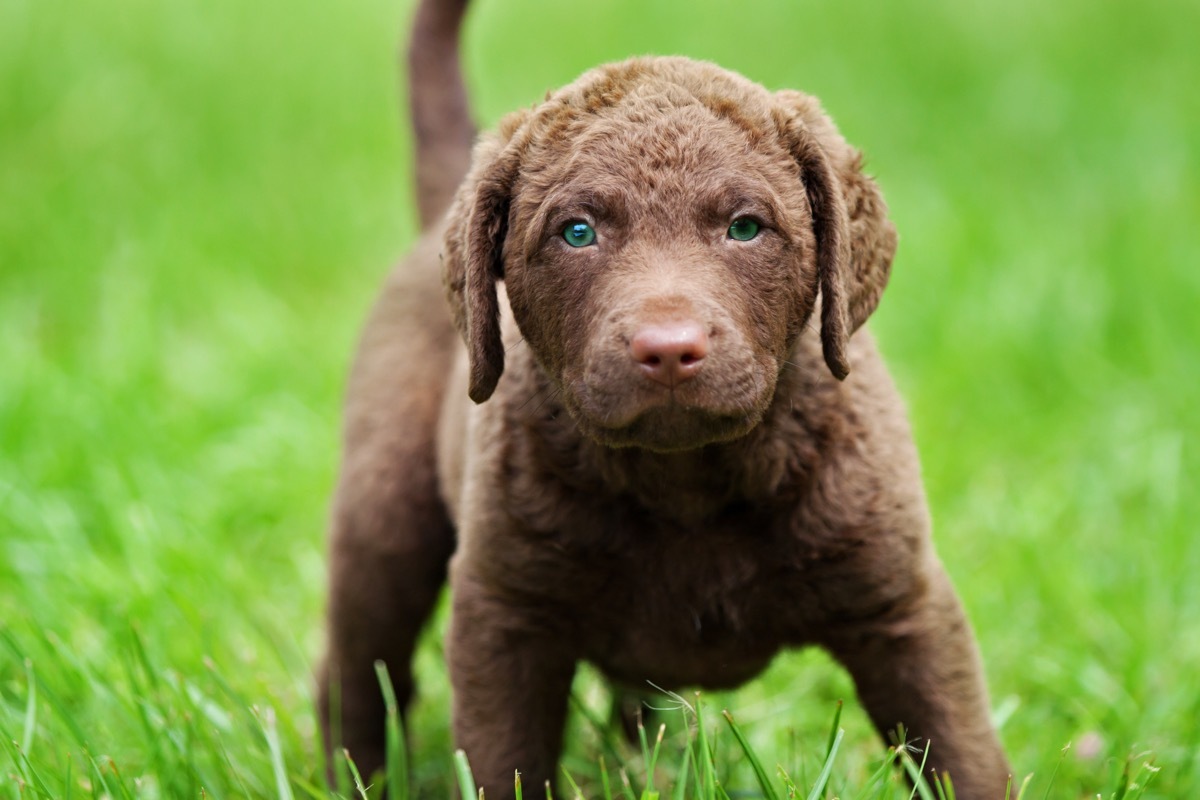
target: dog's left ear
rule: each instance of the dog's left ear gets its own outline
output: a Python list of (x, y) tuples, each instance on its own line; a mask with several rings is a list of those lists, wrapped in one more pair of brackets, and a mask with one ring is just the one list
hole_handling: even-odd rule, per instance
[(442, 259), (443, 283), (455, 325), (467, 346), (469, 357), (469, 395), (477, 404), (487, 400), (494, 391), (504, 367), (504, 352), (501, 337), (500, 313), (496, 283), (504, 276), (503, 253), (512, 188), (519, 172), (523, 149), (513, 137), (528, 112), (518, 112), (502, 120), (496, 132), (485, 135), (475, 147), (471, 169), (459, 189), (449, 212)]
[(897, 241), (894, 225), (888, 220), (886, 205), (875, 182), (861, 172), (862, 155), (849, 146), (813, 97), (794, 91), (782, 91), (775, 94), (775, 123), (783, 140), (798, 163), (810, 205), (817, 244), (817, 260), (821, 299), (821, 333), (824, 358), (834, 376), (842, 380), (849, 372), (847, 345), (850, 335), (861, 326), (877, 306), (889, 276)]

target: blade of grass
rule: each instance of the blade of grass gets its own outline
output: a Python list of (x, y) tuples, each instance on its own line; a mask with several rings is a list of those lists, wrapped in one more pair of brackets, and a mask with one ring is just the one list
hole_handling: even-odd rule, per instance
[(673, 800), (686, 800), (687, 794), (687, 789), (690, 772), (691, 748), (686, 746), (683, 750), (682, 763), (677, 771), (676, 784), (673, 796)]
[[(611, 726), (598, 718), (595, 713), (572, 692), (570, 700), (572, 705), (594, 731), (601, 744), (604, 753), (610, 758), (617, 767), (619, 772), (623, 772), (628, 780), (628, 766), (613, 738), (614, 734)], [(636, 781), (629, 779), (630, 789), (636, 798), (638, 791)]]
[(570, 773), (563, 765), (561, 769), (572, 791), (573, 791), (575, 800), (585, 800), (584, 795)]
[(343, 758), (352, 777), (355, 787), (359, 794), (361, 800), (368, 800), (367, 788), (364, 784), (360, 773), (347, 750), (343, 749), (342, 754)]
[(744, 754), (749, 761), (765, 797), (769, 800), (780, 800), (768, 775), (756, 753), (754, 752), (744, 734), (735, 721), (732, 714), (727, 710), (723, 710), (722, 714)]
[(397, 701), (387, 668), (383, 661), (377, 660), (374, 665), (384, 698), (386, 711), (386, 765), (388, 796), (397, 800), (408, 800), (409, 794), (408, 768), (405, 737), (400, 719)]
[[(348, 797), (352, 779), (350, 775), (343, 749), (341, 695), (341, 681), (335, 665), (329, 665), (327, 674), (328, 688), (329, 741), (324, 742), (320, 750), (329, 754), (334, 763), (330, 765), (334, 779), (335, 789), (339, 797)], [(325, 731), (319, 726), (320, 736), (324, 737)]]
[(269, 749), (271, 763), (275, 779), (277, 794), (280, 800), (295, 800), (288, 779), (281, 745), (277, 729), (274, 709), (268, 705), (262, 715), (263, 728)]
[(656, 798), (659, 793), (654, 788), (654, 778), (657, 761), (665, 733), (666, 727), (665, 723), (660, 725), (656, 738), (654, 746), (649, 758), (646, 768), (647, 772), (647, 791), (653, 793)]
[[(928, 757), (929, 747), (927, 743), (923, 753), (922, 763), (918, 766), (909, 754), (906, 746), (902, 744), (898, 747), (901, 761), (913, 785), (909, 797), (912, 798), (919, 794), (922, 800), (936, 800), (924, 776), (924, 769)], [(904, 735), (901, 731), (900, 742), (904, 742)]]
[(937, 793), (939, 800), (955, 800), (955, 795), (951, 775), (948, 773), (940, 775), (938, 780), (934, 784), (934, 788)]
[(131, 690), (129, 701), (142, 728), (145, 740), (149, 743), (149, 755), (155, 774), (162, 775), (166, 774), (162, 743), (170, 738), (162, 736), (161, 725), (156, 725), (150, 714), (151, 700), (159, 696), (157, 680), (150, 678), (143, 679), (143, 675), (149, 675), (152, 671), (146, 664), (146, 656), (135, 630), (131, 634), (132, 645), (122, 653), (120, 661), (125, 671)]
[(869, 778), (854, 800), (866, 800), (868, 794), (874, 790), (877, 785), (881, 788), (885, 788), (888, 780), (894, 773), (895, 763), (898, 757), (897, 748), (893, 747), (888, 749), (887, 755), (879, 767)]
[(842, 700), (839, 700), (836, 705), (835, 714), (831, 726), (827, 742), (826, 759), (828, 759), (835, 745), (835, 739), (842, 734), (839, 726), (844, 704)]
[[(808, 796), (808, 800), (819, 800), (824, 794), (832, 773), (834, 761), (844, 736), (844, 730), (838, 728), (828, 750), (824, 764), (813, 787)], [(840, 717), (841, 704), (839, 702), (838, 715)]]
[(462, 798), (473, 798), (477, 796), (478, 792), (466, 754), (462, 749), (457, 749), (454, 754), (455, 769)]
[[(1043, 800), (1048, 800), (1053, 785), (1061, 765), (1065, 759), (1067, 754), (1071, 747), (1070, 742), (1061, 749), (1059, 758), (1050, 776), (1046, 790), (1043, 796)], [(1119, 796), (1114, 800), (1120, 800)], [(1120, 794), (1123, 796), (1123, 792)]]
[(643, 763), (647, 767), (645, 787), (639, 795), (644, 799), (647, 794), (654, 791), (654, 778), (653, 773), (648, 767), (650, 760), (650, 752), (644, 724), (642, 709), (640, 704), (637, 711), (636, 726)]
[(33, 664), (31, 658), (25, 658), (24, 663), (26, 671), (28, 690), (21, 747), (21, 752), (27, 756), (31, 751), (33, 737), (36, 727), (37, 705), (36, 683), (33, 668)]
[[(51, 800), (56, 797), (43, 782), (36, 769), (25, 753), (21, 751), (16, 742), (12, 740), (5, 734), (0, 732), (4, 737), (6, 748), (10, 750), (10, 758), (20, 774), (19, 778), (27, 786), (31, 786), (38, 796)], [(20, 787), (18, 796), (24, 793), (24, 789)]]
[(635, 792), (627, 771), (626, 769), (621, 768), (619, 772), (622, 782), (623, 791), (626, 796), (627, 800), (636, 800), (637, 796)]
[[(114, 791), (105, 777), (99, 764), (85, 749), (84, 754), (91, 766), (95, 777), (100, 786), (104, 788), (101, 796), (108, 798), (115, 796)], [(93, 794), (96, 795), (95, 788), (93, 784)]]
[[(1136, 794), (1131, 796), (1131, 800), (1140, 800), (1144, 795), (1150, 783), (1161, 769), (1153, 765), (1152, 761), (1148, 761), (1143, 763), (1134, 779), (1134, 783), (1131, 788), (1136, 790)], [(1141, 775), (1146, 772), (1146, 777), (1142, 780)]]
[[(56, 713), (58, 717), (69, 729), (77, 745), (81, 748), (87, 748), (87, 737), (81, 727), (67, 708), (41, 679), (35, 675), (36, 682), (42, 696)], [(7, 630), (0, 630), (0, 639), (18, 660), (24, 661), (26, 657), (13, 636)], [(59, 651), (54, 641), (39, 630), (41, 640), (54, 652)]]
[(711, 797), (715, 794), (717, 784), (713, 759), (713, 754), (709, 746), (704, 724), (701, 700), (701, 694), (696, 692), (694, 705), (696, 720), (697, 736), (696, 741), (700, 750), (697, 766), (700, 771), (697, 782), (701, 789), (703, 799)]
[(611, 787), (605, 759), (602, 753), (598, 761), (604, 800), (613, 800), (611, 792)]

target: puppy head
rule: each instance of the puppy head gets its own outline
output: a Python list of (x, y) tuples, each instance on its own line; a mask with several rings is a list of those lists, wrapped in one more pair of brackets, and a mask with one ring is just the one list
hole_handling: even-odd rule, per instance
[(688, 449), (743, 436), (763, 418), (795, 342), (821, 295), (821, 336), (827, 366), (839, 380), (847, 374), (846, 340), (874, 309), (886, 282), (895, 246), (895, 234), (877, 187), (860, 172), (860, 160), (811, 97), (795, 92), (773, 93), (710, 64), (678, 58), (642, 58), (594, 69), (535, 108), (512, 115), (477, 145), (472, 170), (456, 196), (446, 237), (445, 283), (456, 324), (470, 351), (470, 397), (480, 403), (492, 394), (503, 368), (496, 282), (503, 279), (519, 330), (581, 429), (601, 443), (664, 451)]

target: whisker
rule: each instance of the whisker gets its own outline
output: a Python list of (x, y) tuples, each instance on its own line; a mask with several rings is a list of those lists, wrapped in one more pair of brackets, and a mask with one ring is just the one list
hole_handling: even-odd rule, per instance
[(536, 415), (544, 405), (552, 399), (556, 398), (562, 391), (562, 387), (556, 387), (552, 392), (548, 393), (541, 403), (531, 412), (531, 416)]
[(522, 412), (535, 400), (540, 398), (541, 402), (530, 412), (531, 416), (537, 413), (538, 410), (562, 391), (562, 387), (551, 386), (553, 387), (538, 387), (530, 396), (530, 397), (517, 408), (517, 412)]
[(521, 404), (517, 409), (518, 412), (524, 411), (534, 400), (538, 399), (541, 394), (546, 390), (539, 388), (533, 392), (526, 401)]

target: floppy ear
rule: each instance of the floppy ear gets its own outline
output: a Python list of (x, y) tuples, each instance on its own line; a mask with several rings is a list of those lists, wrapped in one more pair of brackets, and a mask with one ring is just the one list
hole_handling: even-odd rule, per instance
[(877, 306), (889, 276), (897, 241), (894, 225), (887, 218), (887, 207), (875, 182), (862, 173), (862, 155), (847, 144), (814, 98), (792, 90), (777, 93), (777, 124), (799, 166), (809, 199), (817, 245), (818, 277), (822, 299), (821, 330), (823, 353), (830, 370), (840, 380), (850, 372), (846, 350), (849, 336), (862, 325)]
[[(480, 404), (491, 396), (503, 371), (504, 359), (496, 282), (503, 278), (503, 251), (512, 187), (518, 174), (521, 158), (520, 151), (510, 140), (516, 121), (505, 119), (500, 126), (500, 135), (487, 135), (475, 148), (472, 168), (460, 188), (450, 209), (443, 256), (443, 282), (455, 325), (467, 346), (469, 357), (469, 397)], [(507, 131), (511, 136), (500, 138)]]

